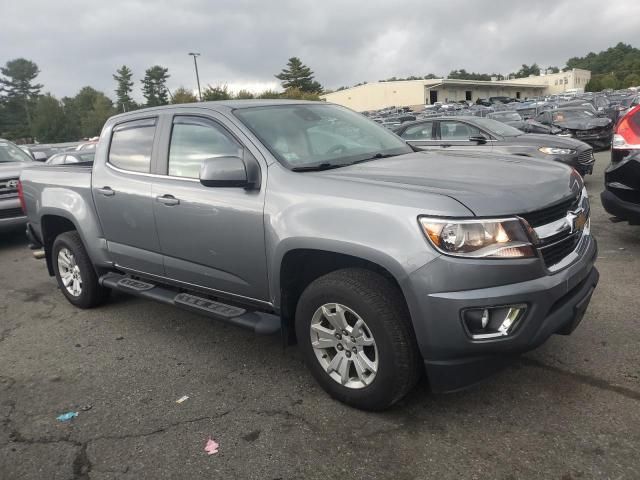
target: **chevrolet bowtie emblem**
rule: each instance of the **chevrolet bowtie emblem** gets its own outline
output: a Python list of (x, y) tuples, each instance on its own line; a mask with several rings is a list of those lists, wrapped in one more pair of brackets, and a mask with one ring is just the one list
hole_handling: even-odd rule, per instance
[(577, 231), (582, 231), (587, 221), (587, 216), (585, 210), (582, 208), (574, 211), (569, 211), (565, 217), (568, 224), (570, 228), (570, 233), (573, 233)]

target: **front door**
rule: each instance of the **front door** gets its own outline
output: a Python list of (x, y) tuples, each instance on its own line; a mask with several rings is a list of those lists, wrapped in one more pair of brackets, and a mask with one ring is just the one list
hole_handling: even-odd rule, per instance
[(194, 285), (248, 298), (266, 301), (268, 296), (263, 215), (265, 175), (267, 170), (263, 168), (263, 184), (259, 190), (235, 188), (206, 187), (198, 181), (201, 162), (205, 159), (222, 156), (239, 156), (248, 161), (257, 161), (241, 141), (239, 132), (232, 133), (214, 118), (197, 115), (174, 115), (165, 156), (164, 176), (154, 178), (153, 190), (155, 218), (167, 277)]
[[(492, 147), (489, 137), (483, 132), (476, 127), (465, 122), (457, 120), (447, 120), (438, 121), (437, 130), (436, 134), (440, 148), (450, 151), (462, 150), (463, 151), (480, 149), (489, 152)], [(480, 143), (471, 139), (471, 137), (485, 136), (487, 143)]]
[[(96, 162), (92, 175), (92, 190), (96, 208), (108, 249), (112, 258), (119, 266), (143, 272), (160, 275), (164, 273), (160, 251), (160, 247), (153, 216), (152, 187), (150, 173), (158, 120), (157, 118), (144, 118), (116, 124), (110, 132), (104, 133), (111, 138), (100, 142), (100, 149), (108, 150), (108, 155), (107, 162)], [(107, 156), (106, 151), (98, 150), (96, 157)]]
[(422, 150), (427, 150), (440, 149), (439, 141), (438, 143), (434, 137), (435, 133), (434, 127), (436, 122), (430, 121), (423, 122), (412, 124), (399, 134), (400, 136), (412, 146)]

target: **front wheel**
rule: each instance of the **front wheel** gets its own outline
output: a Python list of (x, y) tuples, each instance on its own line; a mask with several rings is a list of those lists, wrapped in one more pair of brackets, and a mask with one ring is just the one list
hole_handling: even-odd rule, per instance
[(371, 271), (360, 269), (346, 269), (333, 272), (317, 279), (308, 286), (300, 297), (296, 313), (296, 334), (306, 362), (317, 381), (332, 397), (355, 407), (368, 410), (379, 410), (387, 408), (403, 397), (416, 384), (421, 372), (420, 357), (407, 310), (399, 290), (385, 278)]
[(54, 240), (52, 248), (52, 261), (57, 282), (62, 292), (70, 303), (81, 308), (92, 308), (104, 302), (108, 296), (110, 290), (99, 285), (97, 275), (79, 235), (76, 231), (70, 231), (61, 234)]

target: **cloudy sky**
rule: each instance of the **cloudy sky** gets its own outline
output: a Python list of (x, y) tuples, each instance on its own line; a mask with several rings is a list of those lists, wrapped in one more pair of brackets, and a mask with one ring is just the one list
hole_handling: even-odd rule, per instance
[[(290, 56), (298, 56), (315, 71), (317, 79), (327, 88), (392, 77), (433, 73), (445, 75), (453, 69), (465, 68), (469, 71), (508, 73), (517, 70), (521, 63), (562, 66), (568, 58), (604, 49), (620, 41), (640, 47), (640, 0), (526, 0), (364, 0), (360, 1), (336, 0), (309, 1), (219, 0), (99, 0), (4, 0), (0, 20), (0, 64), (19, 56), (34, 60), (41, 68), (40, 82), (55, 96), (74, 95), (83, 85), (90, 85), (113, 96), (112, 73), (124, 63), (132, 68), (137, 81), (142, 78), (146, 68), (158, 63), (169, 68), (171, 90), (180, 86), (195, 87), (192, 58), (186, 54), (191, 51), (200, 52), (199, 65), (202, 84), (241, 86), (257, 89), (278, 85), (272, 75), (282, 68)], [(138, 81), (135, 95), (140, 98)]]

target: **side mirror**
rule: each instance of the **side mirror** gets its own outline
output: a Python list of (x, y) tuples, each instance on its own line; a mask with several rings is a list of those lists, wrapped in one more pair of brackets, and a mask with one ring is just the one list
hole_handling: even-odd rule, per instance
[(44, 162), (48, 159), (48, 157), (46, 153), (41, 151), (38, 151), (33, 153), (33, 157), (35, 161)]
[(469, 141), (478, 143), (479, 144), (486, 144), (488, 140), (484, 135), (473, 135), (469, 137)]
[(201, 165), (199, 179), (201, 184), (208, 187), (240, 187), (248, 189), (260, 188), (260, 169), (256, 160), (252, 157), (250, 153), (246, 152), (247, 162), (238, 156), (227, 156), (210, 158), (203, 161)]

